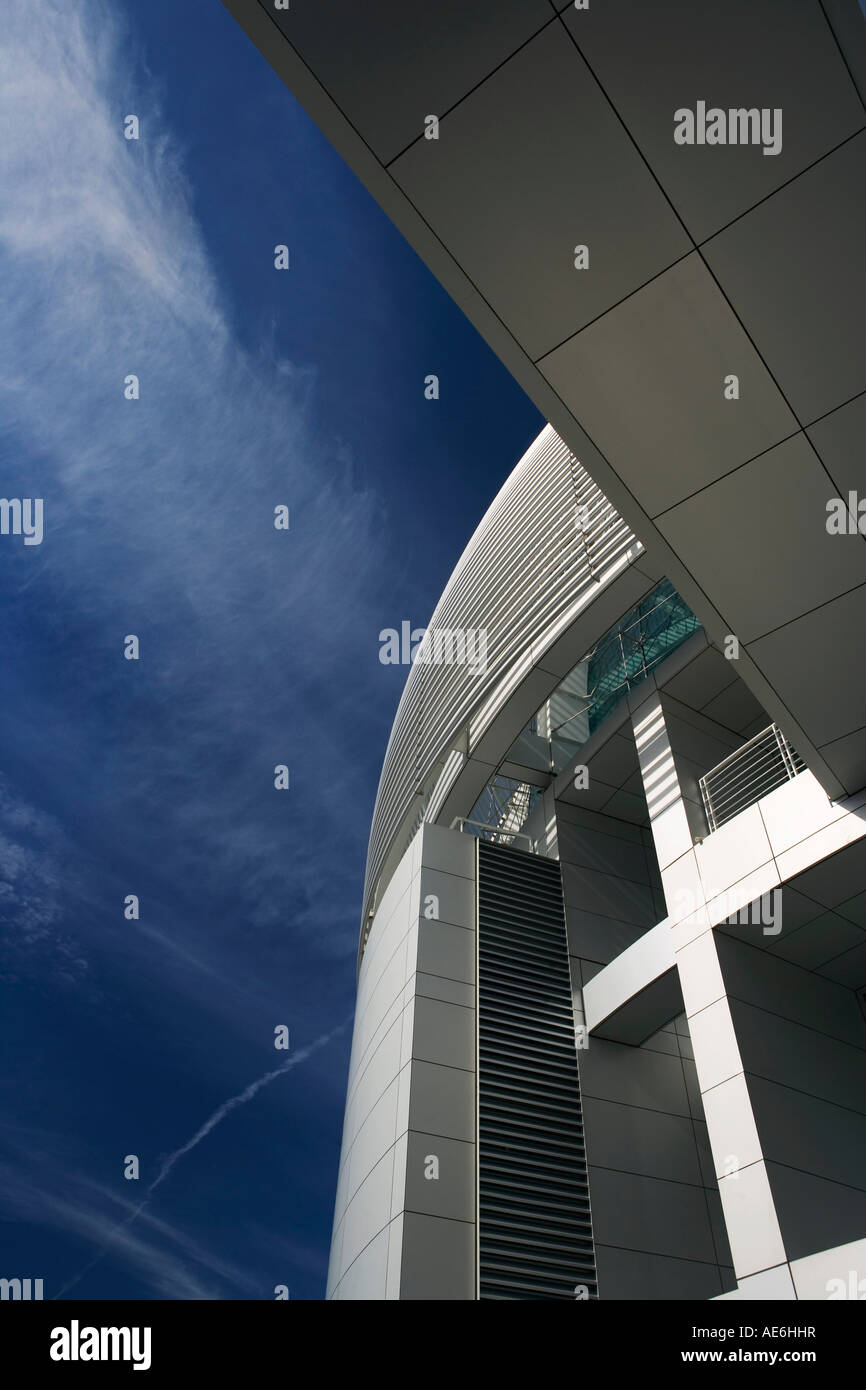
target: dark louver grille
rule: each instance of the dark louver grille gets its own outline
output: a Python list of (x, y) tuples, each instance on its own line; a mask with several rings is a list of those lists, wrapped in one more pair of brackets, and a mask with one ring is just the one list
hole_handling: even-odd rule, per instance
[(478, 989), (479, 1049), (479, 1292), (481, 1299), (574, 1300), (576, 1286), (585, 1285), (591, 1298), (597, 1293), (563, 901), (559, 863), (479, 840)]

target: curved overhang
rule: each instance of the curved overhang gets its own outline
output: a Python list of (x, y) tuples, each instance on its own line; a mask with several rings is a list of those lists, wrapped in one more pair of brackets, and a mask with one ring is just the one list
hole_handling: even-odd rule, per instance
[[(577, 10), (565, 0), (476, 1), (470, 6), (324, 3), (277, 12), (256, 0), (223, 2), (596, 481), (717, 644), (738, 637), (740, 675), (831, 796), (851, 795), (866, 781), (865, 658), (856, 637), (866, 621), (866, 541), (850, 498), (862, 493), (861, 442), (866, 409), (866, 349), (861, 325), (866, 227), (866, 32), (857, 0), (740, 0), (732, 7), (673, 0), (661, 7), (634, 0)], [(406, 798), (390, 784), (397, 747), (387, 765), (370, 864), (379, 874)], [(833, 498), (855, 518), (835, 534), (826, 525)], [(441, 719), (423, 735), (423, 747), (448, 752)], [(418, 807), (429, 790), (424, 756), (417, 763)], [(453, 727), (462, 730), (471, 699), (465, 698)]]

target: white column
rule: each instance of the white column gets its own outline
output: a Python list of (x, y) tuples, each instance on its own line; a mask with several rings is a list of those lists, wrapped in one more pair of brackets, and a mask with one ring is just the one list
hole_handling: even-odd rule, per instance
[(653, 837), (669, 914), (672, 940), (693, 1047), (696, 1070), (736, 1274), (739, 1281), (774, 1269), (772, 1297), (794, 1298), (785, 1250), (716, 949), (699, 864), (658, 691), (654, 691), (634, 710), (633, 726)]

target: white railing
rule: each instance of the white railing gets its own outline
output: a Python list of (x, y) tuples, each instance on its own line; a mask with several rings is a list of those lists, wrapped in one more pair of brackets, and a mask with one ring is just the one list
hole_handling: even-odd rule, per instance
[(457, 817), (451, 822), (450, 829), (459, 829), (462, 833), (468, 825), (478, 831), (478, 838), (487, 839), (494, 843), (509, 845), (518, 840), (525, 841), (529, 852), (534, 854), (538, 853), (538, 843), (536, 839), (522, 832), (504, 829), (498, 826), (464, 817)]
[(767, 794), (805, 770), (805, 763), (777, 726), (773, 724), (754, 737), (702, 777), (699, 783), (710, 832), (714, 831)]

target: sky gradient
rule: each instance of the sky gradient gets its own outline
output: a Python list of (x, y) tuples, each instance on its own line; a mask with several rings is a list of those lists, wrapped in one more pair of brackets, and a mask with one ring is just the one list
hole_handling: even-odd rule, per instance
[[(268, 1298), (284, 1283), (294, 1299), (323, 1297), (347, 1070), (364, 857), (376, 782), (406, 669), (378, 662), (380, 629), (425, 624), (456, 560), (493, 495), (544, 422), (216, 0), (10, 0), (0, 41), (0, 294), (0, 496), (44, 498), (43, 544), (0, 535), (0, 973), (3, 1063), (0, 1073), (0, 1275), (44, 1279), (45, 1298)], [(278, 1024), (291, 1029), (290, 1068), (222, 1111), (287, 1059), (272, 1045)], [(289, 765), (291, 790), (274, 791), (274, 765)], [(274, 270), (274, 246), (290, 246), (291, 270)], [(290, 507), (290, 531), (273, 529), (274, 506)], [(424, 377), (440, 375), (441, 399), (425, 400)], [(139, 116), (140, 140), (123, 139), (123, 118)], [(125, 1157), (140, 1156), (140, 1180), (123, 1179)], [(126, 635), (140, 637), (140, 660), (123, 659)], [(140, 400), (123, 398), (128, 373), (140, 377)], [(126, 895), (139, 895), (140, 920), (124, 919)]]

